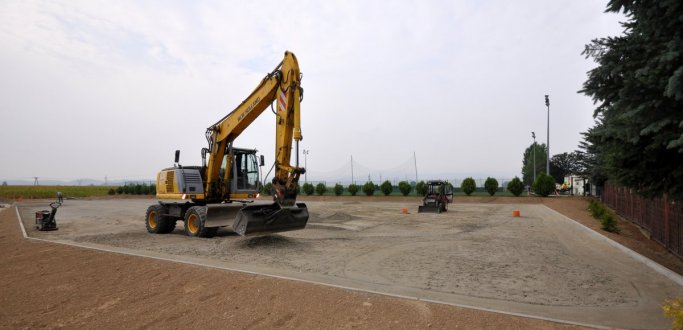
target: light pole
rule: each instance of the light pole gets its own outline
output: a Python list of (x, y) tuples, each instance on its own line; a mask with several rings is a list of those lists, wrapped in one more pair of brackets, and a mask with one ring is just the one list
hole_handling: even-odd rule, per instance
[(535, 153), (536, 141), (535, 132), (530, 132), (532, 133), (532, 137), (534, 141), (533, 146), (533, 182), (535, 182), (536, 178), (536, 160)]
[(549, 166), (550, 162), (550, 158), (549, 139), (549, 95), (545, 95), (545, 104), (547, 107), (548, 114), (547, 118), (547, 154), (546, 171), (546, 175), (550, 175)]
[(306, 171), (304, 172), (305, 178), (305, 183), (307, 183), (307, 171), (308, 173), (307, 166), (307, 155), (310, 151), (311, 150), (304, 149), (303, 152), (305, 160), (305, 167)]

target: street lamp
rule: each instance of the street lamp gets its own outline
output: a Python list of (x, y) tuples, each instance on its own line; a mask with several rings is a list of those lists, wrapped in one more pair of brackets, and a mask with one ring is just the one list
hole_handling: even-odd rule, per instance
[[(305, 160), (305, 169), (307, 169), (307, 155), (310, 151), (311, 150), (308, 150), (304, 149), (303, 152)], [(305, 178), (305, 183), (307, 183), (307, 170), (304, 172)]]
[(546, 170), (546, 174), (550, 176), (549, 166), (550, 162), (550, 158), (549, 139), (549, 95), (545, 95), (545, 104), (547, 108), (548, 113), (547, 120), (547, 155)]
[(536, 159), (535, 155), (536, 145), (536, 140), (535, 132), (530, 132), (532, 133), (532, 137), (534, 141), (533, 146), (533, 182), (537, 181), (536, 180)]

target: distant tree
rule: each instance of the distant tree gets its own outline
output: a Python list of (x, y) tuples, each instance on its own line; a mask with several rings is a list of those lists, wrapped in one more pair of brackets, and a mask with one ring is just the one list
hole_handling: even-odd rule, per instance
[(497, 192), (498, 188), (498, 181), (494, 178), (488, 177), (485, 182), (484, 185), (485, 190), (492, 196)]
[(344, 188), (341, 184), (337, 183), (334, 187), (334, 192), (336, 196), (339, 196), (343, 194)]
[(540, 172), (546, 173), (546, 144), (540, 143), (535, 143), (535, 158), (534, 157), (534, 144), (532, 143), (525, 151), (523, 155), (522, 179), (525, 184), (532, 185), (534, 178), (534, 158), (535, 160), (536, 173), (537, 177)]
[(524, 190), (524, 183), (517, 177), (515, 177), (509, 182), (507, 186), (507, 190), (511, 192), (514, 196), (519, 196)]
[(401, 181), (398, 186), (399, 188), (399, 190), (403, 196), (407, 196), (412, 190), (412, 186), (406, 181)]
[(427, 191), (427, 187), (425, 182), (424, 181), (420, 181), (416, 184), (415, 188), (416, 192), (418, 195), (419, 196), (425, 196)]
[(465, 178), (461, 184), (461, 190), (468, 196), (470, 196), (476, 189), (476, 183), (474, 179), (470, 177), (466, 178)]
[(108, 195), (114, 195), (116, 194), (116, 190), (114, 188), (110, 188), (108, 191)]
[(313, 194), (315, 190), (313, 184), (309, 183), (304, 183), (302, 187), (304, 193), (309, 196)]
[(556, 188), (554, 179), (550, 176), (543, 173), (538, 175), (536, 180), (533, 185), (534, 191), (537, 194), (543, 197), (546, 197), (556, 190), (554, 189)]
[(356, 195), (359, 190), (359, 186), (355, 184), (351, 184), (348, 186), (348, 190), (349, 192), (352, 196), (356, 196)]
[(362, 188), (363, 192), (368, 196), (372, 196), (374, 193), (376, 187), (374, 183), (371, 181), (369, 181), (365, 183)]
[(651, 197), (666, 193), (675, 198), (683, 198), (683, 116), (683, 49), (681, 45), (683, 26), (683, 6), (679, 0), (644, 1), (630, 0), (608, 1), (607, 12), (624, 13), (627, 19), (622, 24), (625, 32), (620, 36), (595, 39), (585, 47), (583, 54), (594, 59), (599, 65), (591, 70), (581, 92), (591, 97), (597, 106), (593, 115), (599, 121), (589, 133), (589, 139), (599, 151), (601, 165), (610, 179), (622, 185), (634, 188), (640, 194)]
[(326, 192), (327, 188), (325, 184), (326, 183), (321, 182), (317, 184), (315, 188), (315, 191), (317, 195), (321, 196)]
[(390, 195), (393, 191), (393, 187), (390, 181), (389, 180), (385, 180), (380, 186), (380, 189), (385, 196), (386, 196)]
[(3, 181), (2, 184), (2, 186), (8, 186), (7, 181)]
[(123, 194), (124, 192), (123, 186), (118, 186), (116, 189), (116, 193), (119, 194)]
[(556, 183), (563, 183), (565, 178), (569, 175), (577, 174), (579, 170), (578, 159), (577, 161), (578, 152), (574, 152), (570, 153), (564, 152), (566, 153), (557, 154), (551, 157), (550, 166), (550, 173), (555, 180)]

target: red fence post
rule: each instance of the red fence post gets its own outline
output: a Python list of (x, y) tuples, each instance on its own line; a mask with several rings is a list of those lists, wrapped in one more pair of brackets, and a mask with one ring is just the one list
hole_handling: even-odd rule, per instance
[(666, 192), (663, 196), (663, 200), (664, 218), (663, 216), (664, 224), (664, 243), (668, 250), (669, 247), (670, 249), (669, 234), (669, 228), (670, 222), (669, 224), (670, 219), (669, 215), (670, 211), (670, 206), (668, 200), (668, 195)]

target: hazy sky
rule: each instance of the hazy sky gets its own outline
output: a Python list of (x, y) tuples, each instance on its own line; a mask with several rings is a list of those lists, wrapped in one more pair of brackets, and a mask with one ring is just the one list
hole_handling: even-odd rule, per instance
[[(532, 143), (531, 131), (535, 131), (539, 143), (546, 140), (546, 113), (543, 94), (550, 94), (550, 154), (575, 151), (581, 132), (593, 125), (593, 101), (578, 92), (594, 63), (579, 54), (592, 38), (621, 34), (620, 16), (604, 13), (605, 1), (94, 1), (0, 1), (0, 179), (29, 179), (35, 176), (54, 179), (152, 179), (159, 169), (172, 165), (174, 149), (181, 149), (181, 164), (200, 164), (200, 149), (206, 146), (205, 129), (236, 107), (281, 60), (286, 49), (296, 53), (303, 75), (302, 130), (304, 138), (299, 148), (307, 150), (308, 180), (350, 175), (350, 158), (353, 154), (355, 176), (414, 178), (414, 151), (421, 180), (434, 177), (494, 176), (501, 179), (520, 175), (523, 150)], [(270, 163), (274, 157), (274, 115), (267, 110), (237, 141), (238, 146), (259, 149)]]

